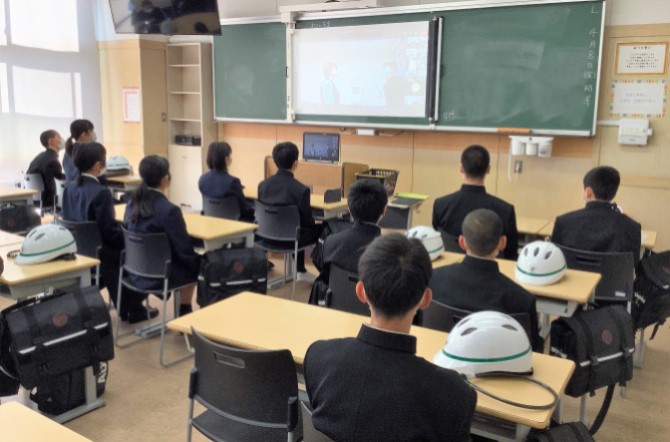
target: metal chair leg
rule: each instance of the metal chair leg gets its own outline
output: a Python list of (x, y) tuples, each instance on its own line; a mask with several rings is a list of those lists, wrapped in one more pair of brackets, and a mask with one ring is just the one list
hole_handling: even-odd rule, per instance
[[(193, 356), (194, 352), (191, 349), (187, 338), (187, 350), (189, 350), (188, 354), (168, 362), (165, 361), (164, 354), (166, 327), (167, 322), (166, 318), (167, 314), (167, 294), (165, 294), (163, 298), (163, 311), (161, 317), (161, 326), (160, 349), (159, 360), (162, 367), (168, 368), (176, 364)], [(174, 318), (178, 317), (178, 309), (180, 304), (181, 292), (180, 290), (173, 290), (174, 298), (174, 312), (173, 314)]]

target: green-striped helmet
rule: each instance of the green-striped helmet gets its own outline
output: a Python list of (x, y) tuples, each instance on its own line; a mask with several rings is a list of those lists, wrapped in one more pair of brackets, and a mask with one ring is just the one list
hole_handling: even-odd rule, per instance
[(15, 264), (35, 264), (42, 263), (56, 259), (64, 255), (70, 255), (76, 253), (77, 249), (75, 241), (71, 232), (62, 226), (54, 224), (47, 224), (38, 226), (31, 230), (24, 240), (20, 251), (15, 260)]
[(544, 241), (535, 241), (526, 245), (522, 250), (517, 261), (515, 276), (516, 280), (524, 284), (537, 285), (547, 285), (552, 284), (560, 280), (566, 272), (567, 267), (565, 258), (561, 250), (557, 246), (550, 242)]

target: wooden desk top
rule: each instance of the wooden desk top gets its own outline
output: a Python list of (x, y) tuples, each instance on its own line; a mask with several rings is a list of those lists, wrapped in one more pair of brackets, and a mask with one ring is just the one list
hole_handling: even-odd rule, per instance
[[(499, 266), (500, 272), (520, 285), (534, 295), (564, 301), (571, 301), (581, 304), (586, 304), (590, 298), (601, 278), (601, 274), (570, 269), (568, 269), (565, 276), (559, 281), (553, 284), (545, 286), (529, 285), (516, 281), (515, 274), (516, 262), (511, 260), (497, 259)], [(439, 259), (433, 262), (433, 269), (448, 265), (458, 263), (462, 261), (465, 255), (449, 252), (444, 252)]]
[(15, 264), (14, 259), (7, 259), (7, 253), (19, 249), (19, 244), (0, 246), (0, 254), (3, 258), (5, 267), (2, 275), (0, 275), (0, 283), (10, 286), (22, 284), (55, 276), (65, 273), (94, 267), (100, 263), (100, 260), (79, 255), (72, 261), (61, 260), (57, 260), (44, 263), (29, 265), (19, 265)]
[(12, 441), (35, 442), (49, 441), (50, 442), (91, 442), (90, 440), (78, 434), (64, 426), (17, 402), (10, 402), (0, 405), (0, 427), (2, 431), (3, 440)]
[(517, 217), (516, 221), (517, 225), (517, 231), (522, 234), (538, 235), (541, 230), (550, 222), (550, 220), (537, 218)]
[(124, 175), (120, 176), (108, 176), (106, 180), (110, 183), (129, 184), (134, 185), (138, 185), (142, 182), (141, 177), (133, 175)]
[[(239, 348), (260, 350), (289, 348), (296, 363), (302, 365), (307, 348), (317, 340), (357, 336), (361, 325), (369, 321), (366, 317), (268, 296), (245, 292), (214, 304), (168, 323), (168, 328), (189, 334), (191, 326), (213, 340)], [(537, 428), (547, 427), (552, 411), (538, 411), (524, 410), (504, 404), (479, 394), (477, 410), (483, 413)], [(575, 365), (570, 361), (542, 354), (533, 354), (534, 377), (543, 381), (562, 394)], [(481, 386), (512, 400), (525, 401), (538, 404), (550, 400), (549, 394), (530, 383), (504, 379), (496, 380), (475, 380)], [(439, 331), (413, 326), (410, 333), (417, 337), (417, 355), (431, 361), (437, 351), (443, 347), (448, 335)]]
[[(230, 236), (252, 232), (258, 228), (256, 224), (202, 215), (198, 213), (186, 212), (183, 214), (188, 234), (192, 237), (204, 240), (210, 240)], [(114, 206), (115, 212), (115, 218), (117, 222), (123, 222), (126, 206), (125, 204), (118, 204)]]
[[(16, 234), (3, 231), (0, 230), (0, 246), (11, 245), (18, 245), (15, 247), (19, 248), (25, 238), (21, 236)], [(5, 259), (6, 255), (2, 257)]]
[[(651, 250), (654, 248), (656, 242), (657, 236), (657, 231), (646, 230), (642, 229), (641, 234), (641, 246), (646, 249)], [(549, 238), (553, 232), (554, 225), (555, 221), (551, 221), (538, 232), (538, 235)]]
[[(348, 207), (347, 199), (345, 198), (338, 202), (330, 203), (325, 203), (323, 195), (310, 193), (310, 208), (317, 209), (327, 211), (343, 209)], [(258, 194), (257, 189), (252, 189), (244, 189), (244, 194), (246, 198), (256, 200), (258, 199)]]
[(23, 189), (7, 185), (0, 184), (0, 198), (5, 199), (15, 198), (19, 198), (31, 196), (37, 193), (37, 191), (32, 189)]

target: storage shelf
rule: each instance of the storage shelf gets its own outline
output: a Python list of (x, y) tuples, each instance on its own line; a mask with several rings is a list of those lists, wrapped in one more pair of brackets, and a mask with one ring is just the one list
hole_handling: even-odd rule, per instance
[(186, 122), (190, 122), (199, 123), (203, 120), (199, 119), (187, 118), (169, 118), (170, 121)]
[(198, 64), (170, 64), (172, 65), (168, 65), (168, 67), (179, 68), (198, 68), (201, 66)]
[(200, 95), (200, 92), (184, 91), (170, 91), (169, 94), (176, 95)]

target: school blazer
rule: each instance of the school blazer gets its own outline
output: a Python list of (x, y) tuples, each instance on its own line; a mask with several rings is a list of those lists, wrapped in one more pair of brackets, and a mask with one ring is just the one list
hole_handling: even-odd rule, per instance
[(42, 203), (46, 206), (53, 206), (54, 202), (54, 198), (57, 193), (55, 179), (64, 179), (65, 177), (56, 152), (50, 149), (46, 149), (35, 157), (28, 167), (27, 173), (39, 173), (43, 179), (44, 185), (44, 190), (41, 196)]
[(254, 210), (244, 197), (243, 188), (239, 179), (225, 172), (221, 171), (210, 170), (201, 176), (198, 183), (199, 189), (202, 195), (207, 198), (221, 199), (230, 196), (234, 196), (238, 202), (242, 219), (253, 219), (254, 214)]

